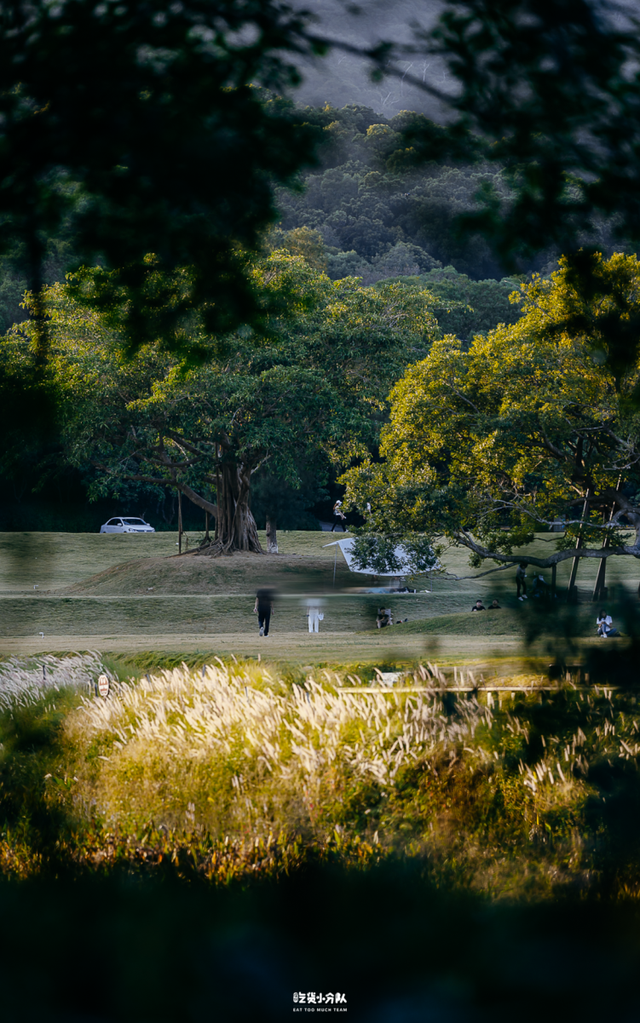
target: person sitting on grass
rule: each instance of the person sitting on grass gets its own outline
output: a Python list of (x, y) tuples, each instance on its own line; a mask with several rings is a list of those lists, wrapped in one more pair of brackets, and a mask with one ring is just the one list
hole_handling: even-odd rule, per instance
[(542, 598), (544, 599), (548, 597), (550, 593), (550, 588), (544, 579), (543, 575), (539, 573), (534, 579), (533, 590), (532, 594), (534, 598)]
[(471, 610), (474, 611), (482, 611), (486, 610), (486, 609), (483, 604), (481, 599), (478, 599), (475, 604), (472, 608)]
[(497, 599), (494, 599), (490, 605), (489, 604), (488, 610), (499, 609), (501, 609), (501, 606), (499, 604)]
[(378, 608), (376, 623), (378, 629), (393, 625), (392, 613), (390, 609)]
[(612, 617), (605, 612), (602, 608), (599, 612), (597, 619), (597, 635), (604, 638), (614, 638), (620, 636), (618, 630), (613, 627)]

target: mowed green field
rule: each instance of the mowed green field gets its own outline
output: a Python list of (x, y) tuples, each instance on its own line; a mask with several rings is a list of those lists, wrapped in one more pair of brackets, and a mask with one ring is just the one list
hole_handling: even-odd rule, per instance
[[(466, 551), (451, 548), (442, 559), (446, 574), (415, 579), (416, 594), (389, 595), (354, 592), (372, 584), (367, 577), (349, 573), (341, 553), (329, 545), (337, 536), (321, 532), (280, 532), (278, 556), (176, 557), (176, 534), (158, 533), (148, 536), (48, 533), (0, 533), (0, 653), (34, 653), (46, 650), (97, 649), (102, 651), (199, 650), (255, 657), (258, 653), (298, 661), (408, 661), (436, 656), (443, 661), (477, 664), (512, 661), (522, 650), (522, 639), (537, 609), (533, 603), (515, 600), (514, 568), (485, 576), (469, 568)], [(611, 597), (636, 602), (640, 565), (633, 559), (611, 558), (607, 567)], [(571, 613), (582, 636), (592, 635), (595, 610), (590, 598), (599, 562), (581, 562), (578, 576), (581, 604)], [(272, 585), (278, 595), (269, 641), (259, 639), (252, 609), (257, 586)], [(325, 617), (318, 636), (308, 636), (305, 597), (321, 595)], [(375, 629), (376, 610), (381, 606), (391, 607), (396, 618), (409, 619), (406, 624), (382, 631)], [(503, 610), (479, 615), (470, 611), (477, 596), (488, 602), (497, 596)], [(553, 550), (554, 535), (541, 535), (529, 552), (543, 555)], [(566, 587), (571, 563), (566, 561), (558, 570), (558, 588)], [(201, 535), (190, 534), (190, 544), (195, 547)], [(530, 653), (542, 652), (540, 641)]]

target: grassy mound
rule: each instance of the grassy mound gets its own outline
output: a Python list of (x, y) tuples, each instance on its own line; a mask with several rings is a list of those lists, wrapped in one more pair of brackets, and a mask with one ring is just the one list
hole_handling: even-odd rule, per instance
[[(217, 558), (187, 555), (181, 557), (141, 559), (112, 567), (66, 589), (70, 595), (121, 596), (155, 594), (203, 594), (218, 593), (239, 594), (250, 593), (260, 586), (272, 586), (296, 593), (333, 587), (333, 562), (324, 557), (289, 555), (267, 556), (237, 553), (230, 556)], [(353, 585), (360, 577), (350, 574), (342, 562), (336, 569), (336, 587)]]

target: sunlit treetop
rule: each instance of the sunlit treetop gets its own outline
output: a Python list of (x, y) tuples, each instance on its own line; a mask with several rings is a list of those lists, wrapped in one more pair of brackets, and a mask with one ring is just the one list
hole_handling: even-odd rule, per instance
[(346, 474), (349, 498), (363, 510), (370, 501), (374, 510), (368, 521), (372, 530), (420, 532), (430, 536), (445, 535), (480, 556), (515, 558), (514, 549), (531, 540), (535, 531), (563, 519), (571, 545), (579, 531), (591, 542), (591, 557), (605, 540), (631, 554), (640, 550), (638, 536), (632, 544), (615, 531), (623, 523), (640, 530), (640, 512), (636, 498), (640, 485), (640, 415), (634, 397), (638, 382), (638, 365), (627, 366), (625, 374), (616, 375), (603, 363), (609, 352), (604, 350), (617, 320), (621, 336), (640, 316), (640, 265), (635, 257), (615, 256), (609, 261), (596, 260), (592, 278), (601, 280), (601, 290), (587, 298), (574, 286), (572, 268), (565, 263), (550, 282), (537, 278), (513, 297), (523, 305), (523, 316), (515, 323), (476, 337), (469, 348), (452, 336), (435, 341), (427, 358), (411, 366), (392, 391), (390, 424), (382, 430), (381, 464), (368, 463)]

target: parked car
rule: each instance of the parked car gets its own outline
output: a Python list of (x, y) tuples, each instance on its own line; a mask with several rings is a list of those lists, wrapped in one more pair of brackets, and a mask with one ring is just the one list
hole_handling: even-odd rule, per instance
[(100, 527), (100, 533), (154, 533), (155, 529), (141, 518), (125, 517), (114, 517)]

